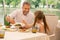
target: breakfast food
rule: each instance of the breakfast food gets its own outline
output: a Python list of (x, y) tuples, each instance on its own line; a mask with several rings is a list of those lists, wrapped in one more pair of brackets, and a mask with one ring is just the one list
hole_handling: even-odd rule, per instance
[(23, 26), (20, 25), (22, 24), (15, 24), (14, 26), (18, 29)]
[(15, 24), (15, 26), (21, 26), (21, 24)]
[(24, 29), (25, 28), (24, 24), (20, 23), (18, 23), (14, 25), (16, 28), (20, 29)]

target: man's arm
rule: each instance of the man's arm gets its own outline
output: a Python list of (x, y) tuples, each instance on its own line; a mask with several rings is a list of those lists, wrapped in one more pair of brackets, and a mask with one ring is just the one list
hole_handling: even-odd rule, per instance
[(22, 20), (22, 24), (23, 22), (25, 24), (25, 28), (29, 29), (30, 28), (33, 26), (33, 23), (29, 24), (24, 20)]
[(15, 18), (18, 12), (18, 10), (13, 11), (11, 14), (10, 13), (7, 17), (6, 15), (6, 20), (12, 24), (16, 23), (15, 22), (14, 18)]

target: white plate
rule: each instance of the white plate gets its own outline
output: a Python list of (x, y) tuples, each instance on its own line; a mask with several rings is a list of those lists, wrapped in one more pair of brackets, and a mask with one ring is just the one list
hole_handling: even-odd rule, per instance
[(21, 24), (22, 28), (23, 27), (26, 25), (23, 23), (16, 23), (13, 25), (20, 24)]

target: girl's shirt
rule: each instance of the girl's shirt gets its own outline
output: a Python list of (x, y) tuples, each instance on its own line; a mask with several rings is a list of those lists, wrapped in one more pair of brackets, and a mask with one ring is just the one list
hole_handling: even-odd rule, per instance
[(43, 21), (41, 24), (40, 23), (36, 23), (35, 26), (36, 28), (37, 26), (37, 30), (39, 33), (40, 29), (40, 25), (43, 25), (44, 25)]

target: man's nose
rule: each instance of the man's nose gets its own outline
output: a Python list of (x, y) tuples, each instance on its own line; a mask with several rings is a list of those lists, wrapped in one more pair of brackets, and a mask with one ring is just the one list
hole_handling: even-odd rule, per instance
[(29, 11), (29, 9), (26, 9), (26, 11)]

